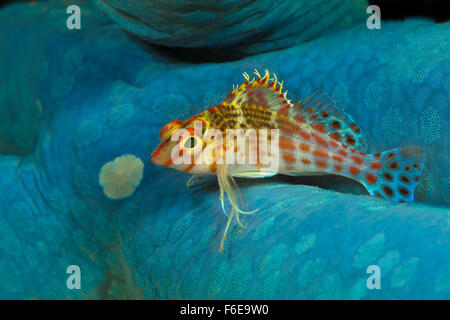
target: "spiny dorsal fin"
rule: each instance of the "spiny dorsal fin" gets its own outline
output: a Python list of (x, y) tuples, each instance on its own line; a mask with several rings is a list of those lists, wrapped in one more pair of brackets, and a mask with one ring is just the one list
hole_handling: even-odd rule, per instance
[(310, 124), (313, 128), (326, 134), (343, 144), (361, 151), (365, 151), (367, 147), (361, 131), (354, 121), (351, 116), (337, 109), (333, 101), (331, 101), (323, 92), (317, 91), (308, 97), (301, 100), (294, 104), (293, 111), (289, 110), (291, 114), (300, 115), (306, 123)]
[(255, 70), (256, 78), (251, 80), (247, 73), (243, 73), (246, 81), (234, 89), (223, 101), (222, 105), (249, 106), (254, 105), (263, 107), (281, 114), (287, 115), (295, 121), (308, 123), (312, 128), (328, 135), (343, 144), (361, 151), (366, 151), (366, 145), (361, 131), (349, 115), (337, 109), (334, 103), (323, 94), (318, 91), (294, 104), (286, 97), (287, 91), (282, 92), (283, 82), (279, 82), (275, 74), (270, 78), (269, 70), (265, 70), (264, 76), (261, 76), (257, 70)]
[(292, 105), (286, 98), (286, 92), (282, 93), (282, 88), (283, 84), (279, 83), (275, 74), (273, 79), (269, 77), (270, 73), (266, 69), (263, 77), (255, 70), (256, 79), (251, 80), (246, 72), (243, 74), (246, 80), (245, 82), (238, 87), (234, 88), (232, 92), (226, 97), (222, 104), (225, 105), (230, 105), (232, 104), (237, 106), (248, 105), (257, 105), (275, 111), (287, 106)]

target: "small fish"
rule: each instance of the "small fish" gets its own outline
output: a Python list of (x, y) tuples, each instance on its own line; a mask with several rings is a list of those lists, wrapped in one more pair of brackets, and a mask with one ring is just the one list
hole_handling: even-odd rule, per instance
[[(239, 226), (244, 227), (239, 218), (239, 214), (249, 214), (257, 211), (246, 212), (241, 210), (242, 198), (237, 185), (233, 177), (260, 178), (280, 174), (296, 176), (302, 175), (331, 174), (346, 176), (361, 183), (371, 195), (390, 200), (401, 202), (414, 202), (414, 191), (418, 183), (424, 164), (424, 151), (419, 145), (390, 150), (374, 154), (368, 154), (361, 151), (365, 144), (361, 131), (350, 116), (338, 110), (330, 99), (316, 93), (293, 104), (286, 96), (287, 92), (282, 92), (283, 83), (278, 82), (276, 75), (272, 79), (267, 69), (263, 77), (255, 70), (256, 78), (250, 79), (247, 73), (243, 73), (246, 81), (232, 91), (220, 105), (214, 106), (184, 121), (176, 120), (165, 125), (160, 132), (161, 143), (152, 154), (152, 163), (199, 175), (208, 174), (217, 175), (223, 212), (228, 216), (219, 251), (223, 251), (223, 245), (231, 222), (234, 216)], [(234, 138), (227, 138), (226, 131), (230, 129), (253, 130), (258, 133), (267, 130), (277, 129), (278, 136), (269, 133), (267, 141), (277, 141), (278, 148), (266, 148), (262, 154), (258, 153), (256, 162), (240, 164), (217, 161), (228, 152), (237, 154), (250, 151), (234, 146)], [(263, 156), (270, 157), (277, 156), (279, 161), (276, 170), (262, 162)], [(204, 135), (208, 129), (216, 129), (223, 136), (219, 139), (206, 139)], [(187, 152), (189, 161), (175, 164), (173, 155), (180, 155)], [(224, 203), (225, 195), (231, 207), (231, 211), (227, 214)], [(174, 138), (174, 133), (181, 130), (185, 133)], [(195, 123), (200, 123), (201, 129), (195, 128)], [(261, 137), (257, 135), (257, 143), (262, 142)], [(248, 143), (251, 136), (245, 136)]]

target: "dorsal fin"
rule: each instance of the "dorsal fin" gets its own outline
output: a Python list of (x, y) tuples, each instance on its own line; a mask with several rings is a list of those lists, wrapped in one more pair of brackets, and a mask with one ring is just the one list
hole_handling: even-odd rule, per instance
[(236, 106), (249, 105), (257, 105), (275, 111), (287, 106), (292, 105), (286, 98), (286, 92), (281, 92), (283, 84), (278, 82), (275, 73), (273, 79), (269, 78), (269, 73), (266, 69), (263, 77), (255, 70), (256, 79), (251, 80), (246, 72), (243, 74), (246, 79), (247, 80), (238, 87), (234, 88), (232, 92), (228, 95), (222, 103), (224, 105), (230, 105), (232, 104)]
[(267, 69), (263, 77), (255, 70), (256, 79), (251, 80), (246, 72), (243, 74), (246, 80), (239, 87), (235, 87), (231, 93), (226, 97), (222, 104), (239, 106), (248, 105), (256, 105), (287, 115), (295, 121), (307, 123), (314, 129), (326, 134), (343, 144), (355, 149), (362, 151), (366, 151), (366, 145), (361, 131), (349, 115), (337, 109), (334, 103), (325, 94), (318, 91), (294, 104), (286, 97), (288, 91), (282, 92), (283, 84), (279, 82), (274, 73), (272, 79)]
[(294, 108), (290, 110), (290, 115), (300, 115), (306, 123), (310, 124), (315, 129), (321, 131), (343, 144), (361, 151), (366, 151), (367, 147), (361, 131), (354, 121), (351, 116), (337, 109), (333, 101), (331, 101), (323, 92), (317, 91), (308, 97), (301, 100), (294, 104)]

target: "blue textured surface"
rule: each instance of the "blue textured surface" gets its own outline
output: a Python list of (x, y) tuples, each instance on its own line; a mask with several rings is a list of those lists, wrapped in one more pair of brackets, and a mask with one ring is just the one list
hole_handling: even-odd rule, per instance
[[(0, 41), (6, 50), (0, 53), (0, 67), (7, 75), (0, 78), (1, 145), (3, 153), (27, 153), (37, 138), (35, 150), (26, 156), (4, 155), (0, 159), (0, 298), (177, 298), (380, 299), (450, 298), (450, 246), (448, 104), (450, 100), (450, 58), (449, 53), (450, 23), (438, 25), (424, 20), (382, 23), (382, 30), (367, 30), (364, 23), (291, 48), (225, 63), (191, 64), (166, 57), (162, 51), (131, 40), (112, 22), (91, 5), (83, 3), (83, 30), (71, 32), (65, 28), (65, 7), (60, 4), (13, 5), (0, 10)], [(342, 193), (272, 179), (240, 182), (247, 208), (263, 207), (260, 213), (243, 218), (247, 228), (241, 232), (234, 228), (222, 255), (217, 251), (225, 221), (218, 199), (217, 186), (204, 183), (193, 189), (185, 188), (188, 175), (150, 164), (150, 153), (158, 143), (158, 130), (168, 121), (197, 113), (224, 97), (235, 83), (242, 82), (241, 72), (254, 70), (268, 68), (282, 79), (289, 91), (288, 98), (296, 100), (320, 87), (354, 118), (367, 137), (370, 153), (410, 144), (422, 144), (427, 152), (426, 171), (417, 191), (418, 204), (397, 204), (363, 195), (360, 188), (330, 179), (322, 182), (325, 187), (347, 191)], [(104, 193), (98, 181), (102, 166), (125, 154), (135, 155), (144, 161), (143, 179), (133, 195), (122, 200), (110, 200)], [(80, 265), (82, 275), (82, 290), (67, 290), (65, 268), (72, 264)], [(377, 263), (382, 271), (381, 290), (367, 290), (366, 267)], [(23, 116), (21, 127), (14, 127), (15, 121)]]

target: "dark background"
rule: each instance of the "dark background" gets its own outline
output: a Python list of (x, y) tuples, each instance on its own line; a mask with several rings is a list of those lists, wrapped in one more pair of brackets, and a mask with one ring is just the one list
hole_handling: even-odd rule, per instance
[[(381, 8), (381, 16), (383, 20), (394, 20), (403, 19), (409, 17), (418, 17), (418, 16), (431, 18), (437, 22), (444, 22), (450, 20), (450, 0), (369, 0), (370, 3), (377, 5)], [(0, 7), (5, 4), (25, 0), (0, 0)]]

